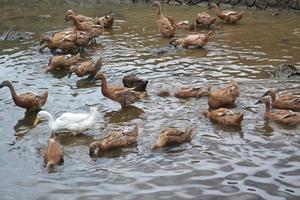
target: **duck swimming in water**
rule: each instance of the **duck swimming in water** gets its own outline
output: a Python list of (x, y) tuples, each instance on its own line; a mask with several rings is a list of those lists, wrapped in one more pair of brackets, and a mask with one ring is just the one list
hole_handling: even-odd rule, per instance
[(18, 95), (15, 90), (15, 89), (10, 81), (6, 80), (7, 81), (3, 81), (0, 85), (0, 88), (7, 87), (10, 89), (11, 95), (14, 102), (18, 107), (24, 108), (30, 111), (31, 110), (40, 110), (42, 106), (46, 103), (48, 96), (48, 91), (46, 91), (42, 94), (40, 95), (34, 94), (29, 92), (21, 94)]

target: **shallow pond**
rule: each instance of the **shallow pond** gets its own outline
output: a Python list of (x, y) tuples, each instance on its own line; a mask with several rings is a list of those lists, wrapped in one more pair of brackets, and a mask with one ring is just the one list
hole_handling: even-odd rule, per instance
[[(286, 13), (273, 17), (271, 12), (246, 10), (244, 19), (238, 25), (226, 25), (219, 21), (211, 28), (214, 32), (210, 41), (205, 48), (184, 50), (168, 47), (168, 39), (160, 38), (155, 21), (155, 10), (144, 4), (69, 4), (53, 4), (44, 2), (33, 7), (13, 5), (1, 5), (0, 31), (5, 31), (6, 27), (33, 33), (31, 39), (18, 42), (0, 41), (0, 80), (12, 80), (17, 92), (35, 91), (40, 92), (48, 88), (49, 97), (44, 109), (57, 116), (64, 112), (88, 112), (90, 106), (98, 106), (97, 127), (83, 135), (74, 137), (62, 135), (57, 138), (65, 150), (65, 161), (63, 165), (56, 167), (56, 173), (47, 173), (43, 164), (43, 150), (51, 133), (45, 121), (36, 127), (31, 127), (35, 116), (13, 105), (8, 88), (0, 89), (0, 137), (0, 164), (0, 189), (1, 199), (222, 199), (300, 199), (300, 128), (290, 128), (264, 120), (263, 115), (265, 109), (263, 105), (254, 105), (258, 97), (270, 88), (276, 88), (281, 92), (285, 91), (300, 95), (300, 79), (286, 80), (272, 78), (271, 72), (283, 62), (300, 66), (300, 30), (298, 14)], [(101, 70), (108, 76), (108, 82), (112, 84), (120, 84), (123, 76), (132, 73), (149, 80), (147, 95), (143, 99), (123, 111), (118, 104), (102, 96), (98, 83), (80, 83), (75, 75), (67, 79), (67, 72), (49, 73), (45, 75), (44, 70), (51, 55), (48, 50), (41, 54), (37, 51), (41, 35), (56, 30), (61, 30), (69, 25), (63, 21), (67, 9), (73, 9), (83, 14), (93, 16), (101, 15), (111, 10), (115, 13), (115, 23), (113, 28), (97, 39), (97, 45), (88, 48), (81, 60), (102, 56), (105, 62)], [(173, 90), (183, 84), (214, 84), (214, 89), (227, 83), (232, 78), (236, 79), (241, 87), (241, 93), (235, 109), (244, 111), (244, 119), (240, 128), (228, 128), (212, 123), (200, 114), (208, 108), (206, 98), (183, 100), (172, 98), (162, 98), (155, 95), (159, 89)], [(140, 129), (137, 148), (122, 149), (95, 159), (90, 159), (88, 148), (91, 141), (103, 137), (107, 132), (132, 126), (136, 122)], [(150, 147), (161, 129), (168, 126), (183, 128), (192, 125), (196, 126), (191, 143), (151, 153)], [(170, 6), (164, 6), (164, 11), (178, 20), (194, 19), (196, 13), (208, 9), (204, 7)], [(177, 35), (184, 35), (188, 32), (180, 31)]]

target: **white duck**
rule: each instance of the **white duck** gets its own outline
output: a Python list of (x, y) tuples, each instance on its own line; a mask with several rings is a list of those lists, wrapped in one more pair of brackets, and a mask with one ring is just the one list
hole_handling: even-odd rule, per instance
[(43, 118), (47, 118), (49, 122), (49, 126), (53, 132), (59, 131), (66, 130), (77, 133), (87, 130), (93, 127), (95, 123), (95, 120), (97, 112), (97, 108), (95, 107), (91, 107), (90, 112), (91, 113), (64, 113), (59, 117), (55, 120), (54, 119), (52, 115), (50, 113), (46, 111), (41, 111), (38, 113), (34, 123), (35, 127)]

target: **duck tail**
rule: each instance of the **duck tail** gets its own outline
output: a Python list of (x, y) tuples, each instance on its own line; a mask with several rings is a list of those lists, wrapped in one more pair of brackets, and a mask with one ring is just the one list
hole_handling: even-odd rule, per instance
[(159, 147), (155, 144), (153, 144), (151, 147), (151, 151), (154, 151)]
[(189, 29), (194, 30), (195, 28), (195, 23), (193, 22), (192, 21), (191, 28)]
[(48, 96), (48, 90), (46, 90), (42, 95), (42, 100), (40, 105), (42, 106), (46, 103)]
[(190, 138), (192, 134), (195, 129), (195, 126), (190, 127), (192, 128), (187, 128), (185, 131), (186, 136)]
[(211, 31), (209, 31), (206, 33), (209, 38), (211, 36), (213, 32)]
[(157, 94), (157, 96), (163, 97), (167, 97), (171, 96), (171, 93), (169, 91), (165, 90), (161, 91), (160, 90)]
[(99, 57), (94, 66), (94, 67), (98, 72), (101, 68), (103, 63), (102, 57)]
[(143, 98), (145, 96), (145, 92), (140, 92), (139, 97), (139, 98)]
[(138, 136), (139, 132), (138, 126), (136, 123), (132, 131), (132, 132), (134, 136)]
[(240, 123), (241, 123), (241, 122), (243, 119), (244, 114), (242, 113), (240, 113), (238, 117), (238, 118), (237, 122)]
[(210, 112), (207, 111), (203, 111), (202, 114), (206, 117), (208, 117), (208, 113)]
[(51, 161), (47, 163), (46, 168), (47, 172), (50, 173), (53, 171), (55, 164)]

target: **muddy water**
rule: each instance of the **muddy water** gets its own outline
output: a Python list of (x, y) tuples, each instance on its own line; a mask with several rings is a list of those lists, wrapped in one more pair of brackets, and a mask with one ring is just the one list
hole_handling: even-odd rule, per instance
[[(87, 112), (90, 106), (98, 106), (97, 127), (84, 135), (73, 137), (62, 135), (57, 138), (65, 150), (65, 164), (56, 168), (56, 173), (47, 174), (43, 164), (43, 152), (50, 134), (46, 121), (33, 128), (32, 125), (35, 115), (13, 105), (8, 88), (0, 89), (0, 134), (1, 138), (0, 147), (1, 158), (0, 183), (1, 199), (220, 199), (298, 199), (300, 195), (300, 136), (300, 128), (289, 128), (263, 119), (264, 106), (254, 104), (257, 98), (269, 88), (276, 88), (281, 92), (285, 91), (300, 94), (300, 80), (284, 80), (272, 78), (270, 72), (282, 63), (300, 65), (300, 38), (299, 15), (288, 13), (273, 17), (269, 12), (248, 11), (240, 24), (232, 26), (218, 22), (213, 28), (214, 32), (212, 39), (205, 48), (184, 50), (167, 47), (169, 41), (160, 37), (156, 27), (154, 10), (145, 5), (120, 4), (104, 5), (53, 5), (49, 4), (38, 4), (34, 7), (19, 7), (15, 5), (1, 5), (0, 29), (4, 30), (8, 26), (18, 30), (35, 33), (31, 39), (18, 42), (0, 42), (0, 80), (12, 80), (17, 92), (35, 91), (40, 92), (48, 88), (49, 97), (44, 109), (57, 116), (64, 112)], [(67, 72), (43, 73), (51, 55), (49, 51), (41, 54), (37, 51), (40, 35), (67, 27), (63, 20), (65, 11), (71, 8), (83, 14), (94, 16), (113, 10), (116, 18), (114, 28), (96, 40), (98, 45), (91, 47), (84, 53), (81, 61), (102, 56), (105, 62), (101, 70), (107, 74), (109, 84), (121, 84), (121, 78), (125, 75), (133, 73), (150, 81), (147, 94), (143, 99), (127, 109), (121, 110), (120, 105), (102, 96), (98, 83), (82, 83), (74, 76), (67, 80)], [(207, 109), (207, 98), (184, 100), (156, 97), (156, 92), (162, 88), (171, 90), (183, 84), (201, 85), (210, 83), (218, 87), (227, 83), (230, 78), (235, 78), (241, 86), (241, 94), (235, 109), (245, 112), (241, 128), (228, 128), (212, 123), (200, 114)], [(119, 150), (105, 155), (101, 158), (91, 159), (88, 154), (88, 146), (91, 141), (102, 137), (109, 131), (131, 126), (136, 123), (139, 125), (140, 131), (137, 147)], [(150, 152), (150, 147), (161, 129), (168, 126), (183, 128), (194, 124), (196, 128), (191, 143), (153, 153)], [(192, 19), (198, 11), (207, 9), (202, 7), (166, 6), (165, 11), (177, 20)], [(184, 30), (177, 35), (185, 35)]]

